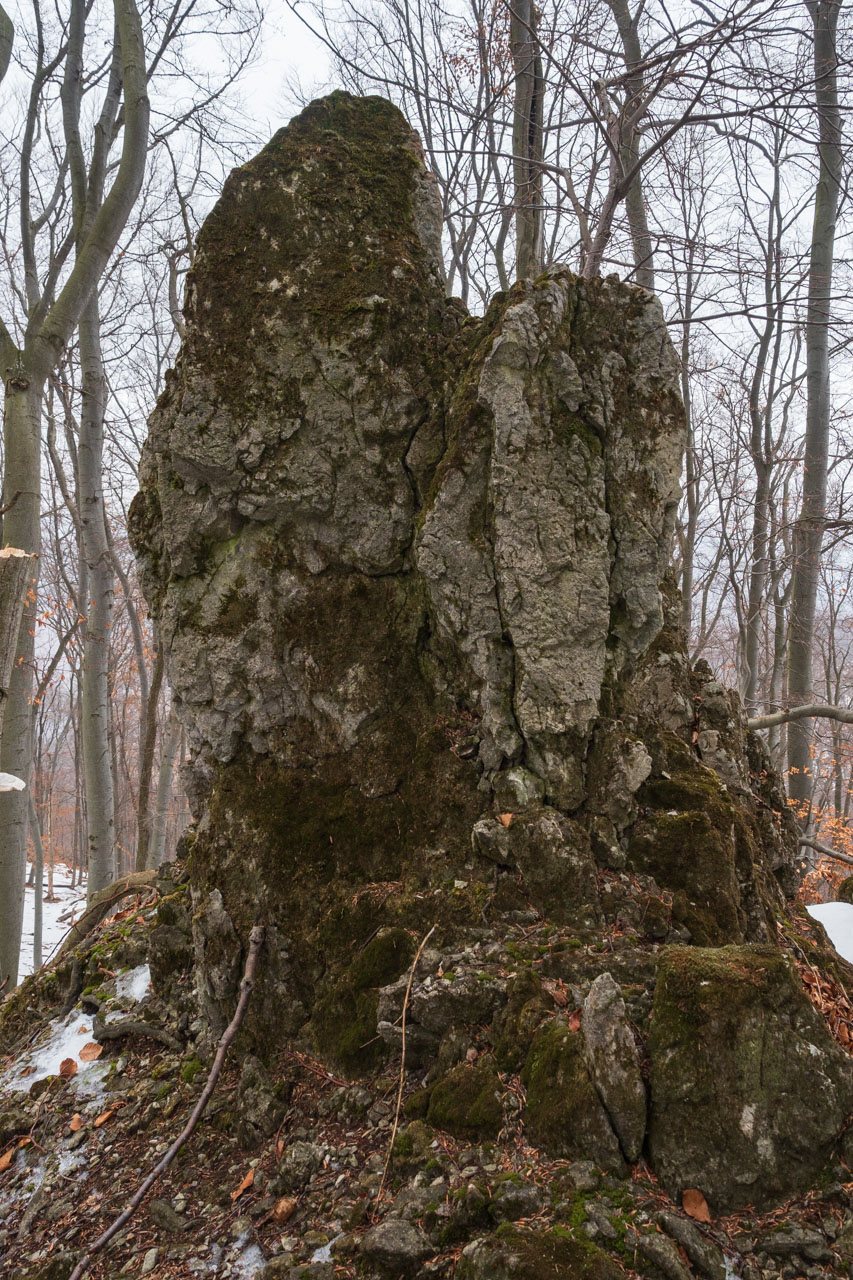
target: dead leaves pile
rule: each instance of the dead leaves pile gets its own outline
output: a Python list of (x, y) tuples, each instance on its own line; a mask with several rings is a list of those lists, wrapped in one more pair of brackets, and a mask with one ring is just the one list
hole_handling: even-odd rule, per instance
[(805, 989), (813, 1005), (822, 1015), (831, 1034), (847, 1053), (853, 1056), (853, 1008), (846, 992), (835, 980), (821, 973), (811, 966), (801, 962), (795, 962)]

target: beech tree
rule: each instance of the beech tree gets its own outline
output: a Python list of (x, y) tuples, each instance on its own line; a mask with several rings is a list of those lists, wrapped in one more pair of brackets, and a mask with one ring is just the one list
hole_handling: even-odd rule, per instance
[[(53, 55), (47, 52), (38, 15), (36, 61), (20, 158), (21, 239), (24, 263), (24, 326), (20, 336), (0, 317), (0, 357), (4, 373), (4, 543), (37, 555), (40, 544), (42, 414), (45, 384), (71, 339), (114, 250), (141, 188), (147, 155), (149, 107), (143, 37), (139, 14), (134, 0), (114, 0), (115, 37), (106, 84), (89, 158), (84, 159), (80, 136), (79, 89), (87, 13), (84, 0), (73, 0), (68, 27)], [(46, 270), (40, 270), (36, 239), (42, 226), (33, 212), (30, 164), (39, 117), (40, 95), (47, 81), (64, 62), (63, 111), (66, 161), (77, 187), (90, 188), (91, 200), (79, 191), (71, 229), (53, 254)], [(26, 794), (0, 794), (0, 981), (16, 979), (29, 811)], [(3, 730), (0, 765), (2, 769), (28, 780), (31, 766), (31, 707), (34, 624), (32, 610), (25, 612)], [(108, 158), (121, 110), (122, 153), (107, 189)], [(59, 201), (63, 191), (58, 178), (54, 200)], [(4, 28), (12, 25), (3, 11)]]

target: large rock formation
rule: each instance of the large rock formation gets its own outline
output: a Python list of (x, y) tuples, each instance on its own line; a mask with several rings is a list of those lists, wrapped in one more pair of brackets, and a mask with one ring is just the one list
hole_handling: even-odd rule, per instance
[[(152, 418), (131, 532), (192, 750), (191, 783), (199, 821), (190, 841), (197, 993), (214, 1033), (232, 1008), (249, 926), (262, 918), (269, 942), (248, 1031), (259, 1049), (293, 1038), (350, 1075), (372, 1068), (398, 1047), (408, 971), (418, 939), (436, 927), (412, 981), (406, 1061), (427, 1070), (422, 1114), (449, 1127), (473, 1093), (492, 1118), (498, 1069), (521, 1071), (532, 1092), (530, 1127), (558, 1152), (592, 1156), (620, 1172), (640, 1153), (647, 1106), (633, 1026), (646, 1030), (661, 944), (776, 946), (795, 849), (783, 798), (735, 703), (705, 667), (689, 668), (667, 575), (685, 434), (674, 357), (657, 300), (614, 279), (585, 282), (556, 270), (498, 297), (480, 320), (443, 294), (440, 203), (414, 134), (389, 103), (337, 93), (311, 106), (229, 181), (201, 235), (188, 289), (185, 345)], [(814, 1170), (754, 1161), (743, 1193), (755, 1201), (782, 1195)], [(661, 1172), (675, 1192), (688, 1177), (722, 1205), (738, 1198), (727, 1180), (661, 1154)], [(820, 1133), (828, 1152), (849, 1104), (843, 1065), (833, 1060), (837, 1081)], [(659, 1051), (650, 1108), (655, 1136), (671, 1085)], [(553, 1002), (553, 983), (588, 1009), (589, 1036)], [(484, 1025), (492, 1052), (472, 1073), (457, 1065)], [(777, 1059), (783, 1092), (791, 1054)]]

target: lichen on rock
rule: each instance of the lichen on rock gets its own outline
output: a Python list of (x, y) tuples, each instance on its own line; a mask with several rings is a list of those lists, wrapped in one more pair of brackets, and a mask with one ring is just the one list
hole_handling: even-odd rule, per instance
[[(500, 1072), (522, 1070), (527, 1084), (526, 1133), (545, 1148), (624, 1173), (648, 1146), (638, 1024), (648, 1015), (659, 943), (684, 944), (700, 959), (708, 948), (775, 943), (791, 886), (795, 840), (783, 796), (737, 705), (703, 665), (690, 666), (668, 575), (685, 432), (676, 361), (657, 300), (615, 279), (584, 281), (557, 267), (496, 297), (480, 319), (444, 294), (439, 197), (411, 128), (389, 102), (337, 92), (311, 105), (229, 180), (202, 232), (187, 290), (186, 341), (151, 421), (130, 530), (190, 745), (189, 786), (196, 817), (189, 860), (197, 1001), (213, 1037), (232, 1013), (248, 931), (257, 918), (267, 926), (265, 954), (243, 1035), (258, 1056), (286, 1042), (350, 1076), (379, 1069), (406, 1041), (407, 1067), (428, 1070), (430, 1121), (463, 1127), (450, 1104), (487, 1073), (484, 1132), (498, 1124)], [(820, 1150), (829, 1150), (843, 1125), (844, 1071), (838, 1067), (836, 1093), (821, 1101)], [(509, 932), (526, 926), (559, 931), (563, 953), (510, 951)], [(679, 1092), (657, 1060), (653, 1118)], [(793, 1161), (794, 1182), (766, 1178), (769, 1196), (810, 1175), (811, 1164)], [(668, 1150), (653, 1122), (652, 1158), (670, 1171)], [(707, 1194), (735, 1202), (720, 1167)], [(589, 1022), (588, 1037), (567, 1016), (568, 993)], [(780, 1078), (802, 1085), (797, 1062), (783, 1054)], [(545, 960), (568, 975), (559, 990), (545, 982)], [(704, 1118), (695, 1131), (723, 1140)], [(665, 1035), (655, 1013), (653, 1043)]]

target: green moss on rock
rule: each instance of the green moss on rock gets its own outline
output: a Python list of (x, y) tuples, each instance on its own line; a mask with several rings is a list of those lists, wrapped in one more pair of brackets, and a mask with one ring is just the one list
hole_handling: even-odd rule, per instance
[(561, 1229), (547, 1231), (521, 1228), (505, 1223), (493, 1235), (478, 1241), (464, 1250), (455, 1273), (458, 1280), (624, 1280), (624, 1272), (618, 1264), (590, 1242), (576, 1239)]
[(853, 1064), (831, 1038), (822, 1019), (805, 996), (798, 976), (782, 952), (771, 946), (749, 945), (714, 949), (672, 947), (663, 952), (658, 971), (649, 1039), (651, 1101), (649, 1139), (654, 1168), (673, 1196), (692, 1186), (702, 1190), (714, 1210), (730, 1210), (750, 1202), (762, 1208), (808, 1187), (829, 1158), (853, 1101)]
[(427, 1122), (436, 1128), (445, 1130), (458, 1137), (476, 1140), (496, 1137), (502, 1125), (502, 1086), (494, 1063), (488, 1059), (481, 1059), (471, 1065), (464, 1064), (454, 1069), (431, 1089), (427, 1117)]
[(317, 1002), (312, 1019), (312, 1029), (319, 1053), (323, 1059), (351, 1074), (366, 1072), (381, 1063), (387, 1056), (387, 1046), (377, 1035), (378, 988), (395, 980), (410, 962), (414, 949), (413, 941), (406, 931), (398, 928), (389, 930), (374, 938), (355, 959), (342, 977), (326, 995)]
[(526, 1132), (532, 1142), (550, 1154), (570, 1159), (591, 1160), (603, 1169), (621, 1174), (626, 1173), (626, 1166), (615, 1134), (592, 1081), (585, 1061), (583, 1037), (581, 1031), (572, 1031), (563, 1018), (554, 1018), (538, 1030), (530, 1048), (522, 1075), (527, 1091), (527, 1101), (524, 1115)]

